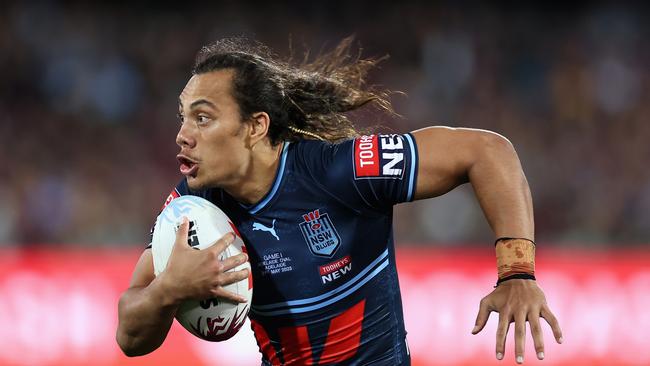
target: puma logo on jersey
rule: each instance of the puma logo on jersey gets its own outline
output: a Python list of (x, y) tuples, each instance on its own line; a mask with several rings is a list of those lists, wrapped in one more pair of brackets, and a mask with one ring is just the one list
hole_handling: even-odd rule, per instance
[(279, 240), (279, 238), (275, 231), (274, 227), (276, 220), (277, 219), (273, 219), (272, 224), (272, 226), (270, 227), (265, 226), (260, 223), (256, 222), (253, 223), (253, 231), (264, 231), (268, 232), (276, 238), (276, 240)]

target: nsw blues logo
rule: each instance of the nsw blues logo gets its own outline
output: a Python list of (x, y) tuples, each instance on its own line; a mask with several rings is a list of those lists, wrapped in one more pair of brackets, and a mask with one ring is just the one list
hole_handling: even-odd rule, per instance
[(300, 223), (299, 227), (310, 250), (315, 256), (330, 257), (336, 252), (340, 245), (340, 237), (327, 213), (320, 213), (318, 209), (303, 215), (304, 222)]

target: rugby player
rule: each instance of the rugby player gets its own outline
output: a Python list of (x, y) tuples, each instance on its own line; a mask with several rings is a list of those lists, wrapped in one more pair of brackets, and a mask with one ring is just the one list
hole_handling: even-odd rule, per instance
[(192, 75), (179, 97), (178, 159), (183, 177), (166, 201), (182, 195), (196, 195), (214, 202), (233, 220), (246, 244), (249, 252), (219, 262), (218, 254), (234, 240), (229, 233), (208, 249), (197, 252), (186, 245), (188, 224), (183, 222), (165, 272), (155, 278), (150, 248), (145, 249), (134, 270), (129, 288), (120, 297), (117, 342), (128, 357), (150, 353), (162, 344), (169, 330), (177, 308), (183, 300), (219, 297), (236, 301), (245, 301), (221, 287), (248, 277), (247, 271), (226, 272), (250, 259), (255, 290), (249, 315), (264, 365), (410, 365), (395, 259), (392, 226), (392, 212), (394, 204), (439, 196), (462, 184), (470, 183), (496, 237), (497, 285), (481, 302), (473, 333), (480, 332), (492, 311), (500, 313), (496, 341), (496, 359), (503, 359), (508, 326), (514, 321), (516, 361), (523, 362), (526, 322), (530, 324), (538, 359), (545, 358), (540, 317), (550, 324), (557, 343), (562, 341), (561, 329), (534, 277), (534, 223), (530, 190), (513, 146), (504, 136), (488, 131), (464, 128), (430, 127), (404, 134), (359, 135), (345, 113), (371, 104), (392, 111), (384, 93), (365, 87), (365, 76), (378, 60), (350, 57), (351, 39), (346, 39), (333, 51), (317, 58), (315, 62), (296, 65), (281, 60), (260, 43), (239, 39), (225, 39), (204, 48), (198, 54)]

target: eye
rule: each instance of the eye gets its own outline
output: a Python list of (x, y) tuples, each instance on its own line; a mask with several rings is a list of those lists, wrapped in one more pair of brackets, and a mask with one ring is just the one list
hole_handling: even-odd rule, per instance
[(180, 124), (183, 124), (184, 122), (184, 118), (183, 114), (179, 113), (177, 113), (177, 118)]
[(204, 115), (198, 115), (197, 118), (197, 123), (200, 124), (205, 124), (210, 121), (210, 118), (208, 116)]

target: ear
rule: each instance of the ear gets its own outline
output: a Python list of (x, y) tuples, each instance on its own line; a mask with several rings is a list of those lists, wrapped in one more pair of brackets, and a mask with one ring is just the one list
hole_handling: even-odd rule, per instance
[(265, 112), (254, 112), (250, 120), (250, 124), (249, 137), (251, 146), (255, 145), (266, 137), (271, 123), (269, 115)]

